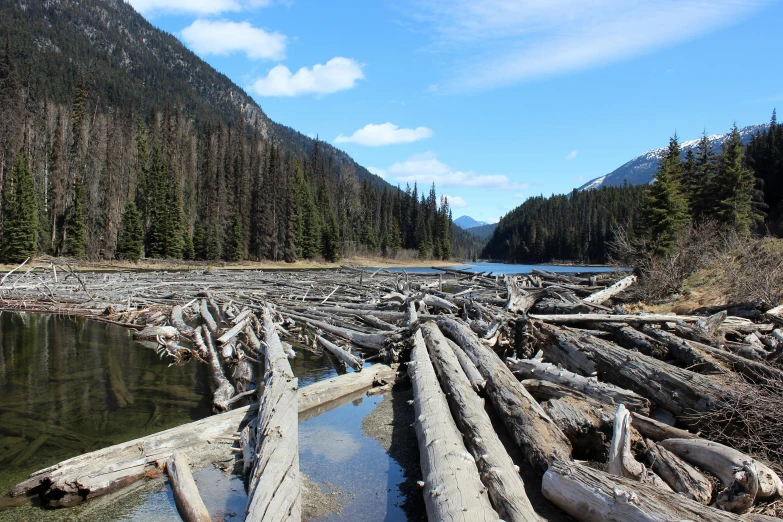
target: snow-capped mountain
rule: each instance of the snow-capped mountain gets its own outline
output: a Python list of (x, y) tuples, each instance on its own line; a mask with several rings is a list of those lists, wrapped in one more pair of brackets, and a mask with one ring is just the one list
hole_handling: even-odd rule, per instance
[[(654, 178), (661, 160), (666, 151), (665, 147), (648, 151), (631, 160), (610, 173), (592, 180), (578, 188), (578, 190), (594, 189), (606, 186), (622, 186), (625, 181), (632, 185), (651, 183)], [(759, 124), (745, 127), (739, 130), (743, 143), (747, 144), (754, 135), (767, 129), (769, 124)], [(707, 136), (713, 151), (719, 155), (723, 144), (728, 138), (730, 134), (717, 134)], [(700, 138), (681, 143), (683, 159), (688, 150), (697, 148)]]
[(482, 221), (478, 221), (471, 217), (466, 215), (460, 217), (453, 221), (454, 224), (465, 230), (481, 226), (487, 225), (488, 223)]

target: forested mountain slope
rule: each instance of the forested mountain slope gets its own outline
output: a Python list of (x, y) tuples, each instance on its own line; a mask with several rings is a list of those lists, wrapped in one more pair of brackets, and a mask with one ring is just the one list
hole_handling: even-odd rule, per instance
[(451, 255), (450, 213), (447, 205), (439, 205), (433, 190), (419, 199), (417, 189), (401, 192), (357, 164), (343, 152), (271, 121), (246, 93), (183, 46), (176, 38), (153, 27), (122, 0), (0, 0), (0, 35), (6, 39), (0, 62), (0, 179), (3, 207), (3, 255), (9, 259), (26, 253), (8, 245), (9, 235), (31, 227), (13, 219), (20, 210), (35, 216), (34, 240), (37, 252), (113, 258), (119, 245), (123, 257), (149, 256), (212, 259), (287, 259), (322, 256), (331, 259), (354, 252), (391, 253), (401, 248), (418, 249), (420, 256), (447, 257)]

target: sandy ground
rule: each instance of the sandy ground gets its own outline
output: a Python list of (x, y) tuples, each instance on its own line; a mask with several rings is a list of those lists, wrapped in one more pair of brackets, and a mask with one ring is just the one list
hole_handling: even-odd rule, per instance
[[(391, 259), (380, 257), (359, 257), (345, 258), (336, 263), (322, 261), (300, 260), (293, 263), (244, 261), (240, 263), (228, 263), (220, 261), (205, 262), (173, 260), (146, 259), (136, 263), (132, 262), (111, 260), (94, 262), (65, 258), (39, 257), (29, 262), (19, 270), (23, 272), (31, 266), (50, 268), (52, 263), (60, 267), (70, 267), (78, 271), (112, 271), (135, 270), (204, 270), (214, 269), (237, 270), (298, 270), (338, 268), (345, 265), (360, 267), (421, 267), (444, 266), (459, 266), (464, 263), (454, 261), (421, 260), (415, 259)], [(11, 264), (0, 264), (0, 272), (6, 272), (20, 266)]]

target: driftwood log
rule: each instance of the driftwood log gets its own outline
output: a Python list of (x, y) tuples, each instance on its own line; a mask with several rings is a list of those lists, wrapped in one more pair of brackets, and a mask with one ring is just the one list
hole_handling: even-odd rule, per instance
[(482, 484), (473, 458), (465, 447), (460, 433), (451, 416), (446, 398), (439, 385), (421, 331), (417, 329), (408, 369), (414, 391), (415, 425), (420, 453), (420, 459), (424, 483), (424, 500), (429, 520), (443, 520), (472, 522), (487, 521), (497, 521), (499, 517), (492, 507), (485, 488)]
[(511, 458), (508, 454), (493, 427), (482, 401), (472, 388), (471, 383), (463, 371), (455, 353), (434, 322), (428, 322), (420, 327), (434, 367), (447, 398), (455, 421), (465, 441), (466, 446), (475, 459), (482, 483), (487, 487), (493, 505), (503, 520), (510, 522), (536, 522), (541, 521), (531, 505), (524, 488), (524, 484)]
[(183, 453), (176, 452), (168, 459), (166, 469), (171, 486), (177, 509), (184, 522), (211, 522), (211, 518), (200, 496), (196, 485), (192, 475), (187, 457)]
[(297, 395), (298, 381), (294, 376), (289, 362), (277, 333), (277, 328), (272, 318), (272, 312), (268, 306), (263, 309), (266, 351), (265, 391), (260, 401), (254, 440), (255, 446), (255, 463), (249, 479), (246, 519), (254, 521), (297, 521), (301, 519), (301, 481), (299, 473), (298, 430), (298, 399)]
[(536, 401), (525, 389), (497, 355), (481, 343), (475, 334), (465, 325), (453, 319), (445, 318), (437, 322), (440, 329), (468, 354), (487, 382), (486, 389), (489, 398), (515, 441), (521, 448), (528, 462), (535, 467), (543, 471), (547, 468), (550, 457), (568, 458), (571, 454), (571, 445), (567, 438)]

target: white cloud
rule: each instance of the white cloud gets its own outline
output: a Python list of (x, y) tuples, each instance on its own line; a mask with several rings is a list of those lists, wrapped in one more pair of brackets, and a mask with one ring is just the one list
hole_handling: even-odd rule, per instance
[(410, 2), (412, 15), (433, 31), (435, 50), (456, 50), (459, 57), (455, 73), (447, 87), (451, 90), (469, 90), (489, 88), (592, 68), (645, 54), (695, 38), (736, 22), (771, 0), (591, 0), (486, 0), (479, 2), (472, 0), (418, 0)]
[(447, 198), (449, 206), (453, 209), (456, 208), (464, 208), (468, 206), (467, 202), (462, 198), (458, 196), (443, 195)]
[(369, 172), (382, 178), (386, 178), (387, 174), (385, 170), (373, 167), (366, 167)]
[(386, 171), (399, 183), (411, 183), (416, 182), (422, 185), (427, 186), (433, 183), (438, 187), (470, 187), (501, 190), (524, 190), (528, 185), (512, 182), (506, 175), (480, 175), (470, 171), (457, 171), (439, 161), (433, 152), (414, 155), (402, 162), (398, 162), (390, 166)]
[(357, 81), (364, 78), (361, 64), (350, 58), (334, 57), (325, 64), (316, 64), (311, 68), (303, 67), (293, 74), (285, 65), (279, 65), (270, 70), (266, 77), (255, 80), (249, 87), (250, 91), (260, 96), (295, 96), (309, 94), (322, 95), (353, 88)]
[(576, 158), (578, 154), (578, 151), (576, 150), (571, 151), (566, 157), (567, 160), (572, 160)]
[(234, 22), (226, 20), (210, 20), (198, 19), (182, 30), (181, 34), (183, 42), (198, 55), (226, 55), (238, 52), (244, 53), (249, 59), (259, 59), (280, 60), (285, 57), (286, 43), (286, 36), (277, 32), (271, 33), (253, 26), (248, 22)]
[(381, 124), (369, 124), (362, 128), (354, 132), (351, 136), (346, 136), (341, 134), (333, 141), (336, 143), (353, 143), (365, 146), (379, 146), (404, 143), (410, 143), (431, 137), (435, 133), (429, 128), (420, 126), (414, 129), (408, 128), (401, 128), (389, 122)]
[(526, 197), (527, 196), (523, 193), (517, 193), (513, 196), (518, 199), (522, 199)]
[(202, 15), (212, 15), (227, 12), (236, 12), (270, 5), (272, 0), (128, 0), (131, 5), (140, 13), (144, 14), (159, 13), (190, 13)]

